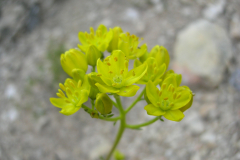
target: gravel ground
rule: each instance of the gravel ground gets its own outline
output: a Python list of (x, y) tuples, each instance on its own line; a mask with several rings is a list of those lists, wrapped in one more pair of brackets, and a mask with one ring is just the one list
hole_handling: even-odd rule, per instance
[[(223, 77), (221, 81), (213, 87), (206, 85), (207, 81), (202, 80), (198, 81), (190, 80), (192, 90), (196, 94), (192, 108), (187, 111), (183, 120), (178, 123), (165, 120), (164, 122), (158, 121), (140, 131), (136, 130), (126, 130), (118, 147), (121, 152), (125, 154), (127, 160), (240, 160), (240, 154), (240, 55), (240, 0), (178, 0), (141, 0), (95, 0), (91, 1), (85, 0), (0, 0), (0, 7), (0, 110), (0, 160), (98, 160), (100, 156), (107, 154), (115, 137), (118, 125), (113, 126), (113, 122), (106, 122), (92, 118), (82, 110), (71, 116), (65, 116), (58, 113), (59, 110), (51, 105), (48, 98), (55, 96), (59, 82), (63, 82), (66, 76), (63, 72), (59, 63), (59, 54), (65, 50), (75, 47), (79, 44), (77, 35), (79, 31), (89, 31), (90, 26), (96, 27), (100, 24), (104, 24), (108, 27), (121, 26), (124, 30), (143, 38), (150, 49), (157, 44), (165, 46), (168, 50), (172, 60), (175, 61), (174, 50), (178, 33), (197, 20), (204, 19), (222, 27), (230, 39), (232, 50), (232, 56), (229, 62), (224, 68)], [(135, 124), (143, 122), (153, 118), (146, 114), (143, 108), (146, 104), (140, 101), (127, 117), (128, 123)], [(124, 98), (124, 107), (131, 103), (131, 98)], [(170, 68), (175, 65), (171, 63)]]

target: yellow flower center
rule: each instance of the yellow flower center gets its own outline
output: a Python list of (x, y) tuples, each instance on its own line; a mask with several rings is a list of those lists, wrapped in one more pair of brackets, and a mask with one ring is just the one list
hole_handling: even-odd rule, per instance
[(113, 77), (113, 82), (116, 83), (120, 84), (121, 83), (123, 78), (122, 75), (115, 75), (117, 76)]

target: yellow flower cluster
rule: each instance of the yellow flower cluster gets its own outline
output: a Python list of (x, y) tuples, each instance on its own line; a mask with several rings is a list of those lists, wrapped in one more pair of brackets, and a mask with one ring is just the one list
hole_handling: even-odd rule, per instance
[[(146, 44), (139, 45), (141, 42), (137, 36), (123, 31), (120, 27), (116, 27), (108, 29), (104, 25), (100, 25), (95, 31), (91, 26), (90, 33), (79, 32), (78, 36), (80, 43), (76, 49), (71, 49), (62, 54), (60, 59), (63, 70), (72, 78), (68, 78), (64, 84), (59, 84), (60, 88), (57, 94), (58, 98), (50, 98), (51, 103), (55, 106), (61, 108), (60, 114), (71, 115), (80, 109), (81, 107), (93, 117), (98, 119), (99, 115), (105, 116), (110, 114), (113, 106), (112, 100), (108, 96), (114, 94), (121, 96), (130, 97), (134, 96), (140, 87), (136, 84), (146, 85), (146, 89), (144, 98), (148, 104), (144, 108), (149, 115), (158, 116), (163, 116), (167, 119), (174, 121), (180, 121), (184, 116), (183, 112), (192, 106), (193, 95), (190, 89), (186, 86), (180, 86), (181, 80), (181, 75), (175, 73), (171, 70), (166, 72), (170, 61), (170, 58), (167, 49), (162, 46), (155, 45), (149, 53)], [(92, 105), (91, 109), (82, 104), (91, 99)], [(132, 68), (134, 69), (129, 70), (129, 60), (134, 62)], [(88, 73), (87, 72), (89, 64), (92, 68), (92, 72)], [(106, 58), (103, 54), (107, 54), (107, 50), (109, 54)], [(160, 85), (160, 90), (155, 86)]]

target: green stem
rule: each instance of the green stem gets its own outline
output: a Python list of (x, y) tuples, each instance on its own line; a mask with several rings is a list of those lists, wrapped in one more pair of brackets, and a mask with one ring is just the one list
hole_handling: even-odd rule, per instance
[(113, 104), (116, 108), (118, 108), (118, 104), (115, 102), (110, 98)]
[(146, 89), (145, 87), (143, 90), (137, 98), (137, 99), (134, 100), (134, 101), (125, 111), (126, 114), (135, 106), (137, 102), (141, 100), (144, 93)]
[(134, 129), (138, 129), (142, 127), (147, 126), (157, 121), (157, 119), (158, 121), (160, 117), (156, 117), (151, 120), (147, 122), (141, 124), (135, 125), (130, 125), (126, 124), (126, 128)]
[(100, 116), (99, 115), (99, 119), (107, 121), (116, 121), (120, 119), (122, 118), (120, 116), (112, 118), (107, 118)]
[(115, 141), (106, 159), (106, 160), (110, 160), (111, 156), (116, 148), (122, 136), (125, 129), (125, 124), (126, 126), (125, 120), (126, 116), (125, 118), (125, 112), (122, 106), (121, 101), (119, 95), (114, 95), (115, 98), (118, 105), (118, 110), (119, 108), (121, 118), (120, 125), (117, 135), (115, 139)]
[(92, 110), (94, 110), (94, 105), (95, 107), (94, 101), (95, 100), (91, 100)]

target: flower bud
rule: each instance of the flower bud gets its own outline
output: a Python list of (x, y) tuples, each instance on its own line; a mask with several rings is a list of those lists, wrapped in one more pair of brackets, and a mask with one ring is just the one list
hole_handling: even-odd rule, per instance
[(107, 50), (109, 51), (107, 52), (112, 52), (113, 50), (117, 50), (118, 48), (119, 34), (121, 34), (123, 32), (121, 28), (119, 27), (114, 27), (113, 30), (113, 36), (111, 41), (110, 42)]
[(77, 69), (82, 69), (85, 73), (87, 70), (88, 66), (87, 62), (86, 57), (82, 52), (76, 49), (70, 49), (70, 50), (65, 52), (65, 53), (61, 55), (60, 61), (63, 69), (69, 76), (73, 77), (72, 70), (76, 68)]
[(167, 49), (162, 46), (160, 46), (156, 45), (156, 46), (152, 48), (151, 52), (149, 53), (149, 57), (153, 57), (156, 58), (157, 62), (159, 66), (163, 64), (164, 62), (166, 65), (166, 67), (167, 69), (170, 61), (170, 59)]
[(105, 93), (101, 93), (97, 94), (95, 105), (96, 109), (102, 114), (107, 114), (111, 112), (112, 108), (113, 105), (111, 100), (107, 94)]
[(98, 77), (96, 72), (91, 72), (93, 73), (88, 74), (88, 79), (89, 83), (91, 86), (91, 88), (89, 96), (92, 100), (95, 100), (98, 93), (100, 92), (98, 88), (95, 84), (97, 83), (101, 83), (101, 84), (103, 83), (100, 77)]
[(85, 71), (84, 71), (81, 69), (76, 69), (76, 68), (72, 70), (73, 79), (76, 81), (81, 80), (83, 81), (85, 75)]
[(94, 66), (92, 67), (96, 66), (96, 63), (98, 59), (102, 57), (102, 53), (93, 45), (90, 45), (86, 54), (87, 58), (87, 63), (92, 66)]

